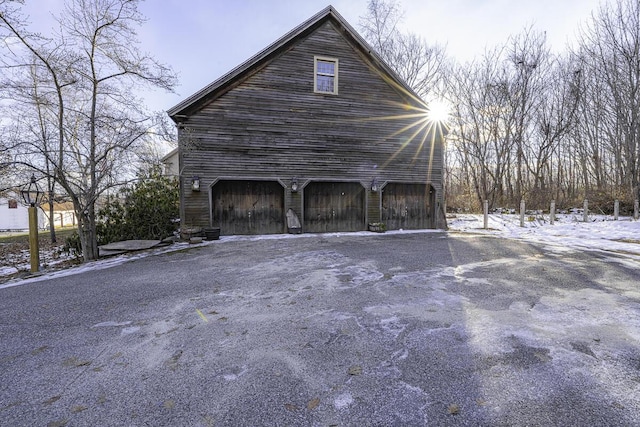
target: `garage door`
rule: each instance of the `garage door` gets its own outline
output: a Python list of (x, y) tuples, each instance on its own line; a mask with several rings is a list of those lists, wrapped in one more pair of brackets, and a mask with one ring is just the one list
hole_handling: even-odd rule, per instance
[(390, 183), (383, 188), (382, 199), (382, 218), (388, 229), (420, 229), (433, 228), (432, 209), (435, 192), (430, 185), (420, 184), (410, 184)]
[(361, 231), (365, 229), (365, 190), (359, 183), (313, 182), (306, 186), (304, 190), (304, 224), (303, 228), (305, 232)]
[(213, 218), (214, 226), (220, 226), (222, 235), (251, 234), (271, 234), (284, 232), (284, 189), (278, 182), (266, 181), (241, 181), (229, 180), (217, 182), (212, 188), (213, 208)]

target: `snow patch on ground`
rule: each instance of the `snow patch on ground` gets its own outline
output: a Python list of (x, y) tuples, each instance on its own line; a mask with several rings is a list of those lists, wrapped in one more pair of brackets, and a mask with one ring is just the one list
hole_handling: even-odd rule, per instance
[(635, 221), (629, 217), (621, 217), (616, 221), (612, 216), (600, 215), (589, 216), (589, 222), (584, 222), (582, 216), (567, 214), (558, 216), (552, 225), (548, 216), (538, 215), (530, 222), (526, 216), (523, 227), (520, 223), (520, 216), (516, 214), (489, 214), (488, 219), (488, 228), (484, 229), (484, 215), (461, 214), (449, 216), (447, 220), (450, 231), (462, 233), (477, 233), (535, 242), (544, 244), (546, 249), (558, 253), (565, 251), (586, 250), (610, 251), (635, 255), (640, 255), (640, 221)]
[[(536, 215), (531, 222), (526, 216), (523, 228), (520, 224), (520, 216), (516, 214), (490, 214), (488, 218), (488, 228), (484, 230), (484, 219), (482, 215), (470, 214), (449, 215), (447, 219), (450, 234), (484, 234), (492, 236), (521, 240), (541, 244), (550, 252), (559, 254), (569, 251), (584, 250), (613, 252), (630, 256), (630, 264), (634, 265), (640, 257), (640, 222), (627, 217), (621, 217), (616, 222), (612, 216), (599, 215), (591, 215), (588, 222), (583, 222), (583, 215), (557, 215), (554, 225), (550, 224), (548, 216)], [(130, 261), (149, 256), (201, 246), (234, 242), (283, 239), (326, 239), (343, 236), (372, 237), (378, 238), (383, 235), (366, 231), (349, 233), (301, 234), (285, 234), (254, 236), (224, 236), (216, 241), (206, 241), (200, 244), (177, 243), (167, 247), (122, 255), (87, 263), (67, 269), (42, 273), (38, 275), (21, 279), (16, 279), (0, 285), (0, 289), (16, 286), (28, 283), (114, 267)], [(339, 290), (376, 282), (381, 278), (380, 272), (372, 271), (369, 265), (352, 266), (343, 277), (335, 277), (336, 270), (330, 269), (318, 274), (322, 277), (309, 277), (311, 281), (331, 285)], [(389, 230), (385, 235), (396, 235), (420, 233), (440, 233), (442, 230)], [(481, 265), (461, 266), (450, 273), (456, 277), (464, 273), (466, 268), (477, 268)], [(0, 277), (13, 274), (17, 271), (15, 267), (4, 267), (0, 268)], [(490, 260), (487, 264), (494, 265), (502, 260)], [(625, 259), (618, 258), (612, 262), (625, 262)], [(502, 262), (513, 262), (508, 259)]]
[(344, 409), (351, 405), (354, 401), (352, 395), (349, 393), (343, 393), (335, 398), (334, 400), (334, 404), (335, 408), (339, 410)]

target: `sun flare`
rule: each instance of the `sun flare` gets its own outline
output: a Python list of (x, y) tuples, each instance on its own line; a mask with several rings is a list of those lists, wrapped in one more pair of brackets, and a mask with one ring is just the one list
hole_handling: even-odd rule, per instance
[(402, 108), (405, 112), (401, 114), (384, 116), (354, 119), (358, 121), (398, 121), (403, 124), (390, 134), (382, 137), (383, 143), (400, 135), (406, 135), (394, 153), (381, 165), (382, 170), (386, 168), (405, 150), (413, 150), (411, 165), (425, 157), (427, 161), (426, 181), (431, 183), (434, 158), (439, 147), (449, 131), (448, 121), (450, 117), (451, 105), (443, 100), (433, 100), (429, 102), (425, 102), (419, 98), (411, 91), (394, 81), (390, 77), (382, 75), (383, 79), (413, 100), (415, 102), (407, 102), (389, 101), (389, 103), (397, 108)]
[(448, 104), (444, 101), (440, 100), (434, 100), (428, 103), (428, 117), (430, 121), (435, 122), (445, 122), (449, 119), (450, 113), (450, 108)]

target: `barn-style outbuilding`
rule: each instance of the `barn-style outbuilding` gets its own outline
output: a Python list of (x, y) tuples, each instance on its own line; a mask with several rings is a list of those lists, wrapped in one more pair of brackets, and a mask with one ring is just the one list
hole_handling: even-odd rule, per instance
[(443, 198), (443, 144), (441, 136), (429, 122), (425, 104), (377, 55), (333, 7), (328, 7), (302, 24), (250, 59), (168, 111), (178, 128), (179, 148), (179, 174), (181, 182), (181, 223), (183, 227), (220, 227), (222, 235), (285, 233), (292, 224), (287, 222), (296, 214), (303, 232), (365, 231), (369, 223), (385, 223), (388, 229), (446, 228)]

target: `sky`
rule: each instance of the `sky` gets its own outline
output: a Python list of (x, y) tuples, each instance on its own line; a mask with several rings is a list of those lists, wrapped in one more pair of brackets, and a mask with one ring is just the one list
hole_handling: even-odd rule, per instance
[[(151, 110), (167, 110), (239, 65), (330, 4), (358, 31), (360, 19), (366, 12), (368, 0), (147, 0), (141, 3), (141, 11), (149, 20), (138, 32), (142, 49), (150, 53), (162, 62), (169, 65), (177, 72), (179, 84), (175, 93), (154, 92), (144, 95)], [(575, 40), (576, 32), (599, 6), (599, 0), (398, 0), (406, 15), (401, 26), (408, 31), (421, 35), (427, 42), (445, 45), (449, 56), (462, 63), (481, 55), (486, 49), (505, 43), (510, 35), (514, 35), (531, 26), (538, 31), (545, 31), (553, 51), (563, 51), (566, 43)], [(62, 0), (26, 0), (28, 13), (34, 28), (46, 33), (51, 26), (50, 11), (58, 10)]]

